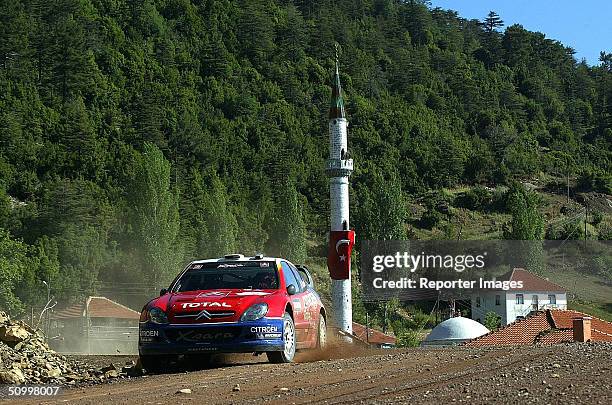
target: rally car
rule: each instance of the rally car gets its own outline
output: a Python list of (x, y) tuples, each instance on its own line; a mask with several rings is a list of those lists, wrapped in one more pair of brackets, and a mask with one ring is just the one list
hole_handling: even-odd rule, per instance
[(139, 354), (143, 367), (150, 371), (161, 371), (168, 363), (179, 356), (196, 359), (207, 358), (206, 354), (252, 352), (258, 354), (266, 353), (270, 362), (279, 363), (291, 362), (297, 350), (322, 348), (326, 342), (326, 311), (314, 287), (311, 276), (305, 266), (296, 266), (284, 259), (259, 256), (228, 255), (222, 258), (193, 261), (177, 276), (168, 289), (162, 289), (159, 296), (146, 304), (141, 313), (139, 328)]

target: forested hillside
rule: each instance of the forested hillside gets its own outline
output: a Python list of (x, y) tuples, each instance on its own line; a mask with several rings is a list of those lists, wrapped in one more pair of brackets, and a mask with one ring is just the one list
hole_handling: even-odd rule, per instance
[[(603, 53), (599, 67), (575, 61), (572, 48), (516, 25), (504, 28), (490, 18), (487, 25), (416, 1), (384, 0), (287, 1), (261, 0), (3, 0), (0, 6), (0, 306), (15, 313), (44, 303), (46, 292), (42, 279), (50, 282), (52, 293), (61, 303), (91, 293), (115, 291), (138, 302), (168, 282), (186, 260), (232, 252), (280, 254), (298, 261), (319, 254), (328, 224), (328, 183), (323, 170), (327, 152), (327, 114), (335, 43), (339, 43), (341, 78), (347, 101), (350, 153), (356, 164), (351, 193), (352, 221), (361, 239), (406, 236), (406, 223), (414, 222), (425, 230), (444, 221), (437, 202), (421, 217), (408, 209), (409, 204), (442, 188), (511, 186), (513, 181), (558, 180), (562, 194), (566, 175), (572, 178), (572, 194), (580, 190), (611, 194), (612, 90), (612, 55)], [(488, 189), (478, 187), (468, 196), (477, 206)]]

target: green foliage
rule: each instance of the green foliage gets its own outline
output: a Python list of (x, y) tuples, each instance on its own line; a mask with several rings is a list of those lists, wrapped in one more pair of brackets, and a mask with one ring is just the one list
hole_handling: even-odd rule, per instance
[(143, 266), (142, 270), (146, 280), (156, 289), (167, 284), (176, 272), (182, 258), (180, 241), (178, 237), (180, 221), (178, 207), (178, 193), (171, 188), (170, 179), (171, 166), (157, 147), (149, 143), (145, 143), (142, 157), (137, 161), (136, 172), (130, 195), (134, 234), (137, 248), (142, 256)]
[(612, 174), (603, 171), (598, 169), (584, 169), (579, 175), (577, 183), (578, 183), (578, 188), (585, 191), (592, 191), (604, 193), (608, 194), (612, 194)]
[(414, 330), (406, 330), (397, 335), (397, 347), (416, 347), (420, 346), (421, 340), (420, 336), (418, 331)]
[(0, 228), (0, 308), (11, 313), (18, 312), (23, 309), (23, 304), (17, 295), (16, 287), (22, 280), (27, 269), (30, 265), (28, 257), (28, 247), (22, 242), (12, 239), (7, 231)]
[(273, 211), (272, 228), (268, 247), (272, 253), (290, 260), (296, 263), (303, 263), (306, 258), (306, 232), (303, 203), (300, 198), (294, 184), (288, 181), (284, 181), (279, 185), (278, 192), (278, 197)]
[(232, 211), (228, 195), (225, 187), (216, 174), (213, 174), (211, 182), (210, 191), (202, 196), (199, 206), (201, 207), (204, 220), (199, 235), (197, 253), (199, 257), (219, 257), (234, 252), (236, 248), (236, 243), (238, 228), (236, 219)]
[[(62, 301), (104, 290), (103, 285), (113, 285), (137, 306), (150, 293), (123, 286), (164, 284), (183, 260), (235, 250), (287, 255), (297, 261), (304, 260), (306, 235), (321, 236), (327, 228), (328, 182), (322, 169), (328, 153), (326, 115), (335, 41), (341, 45), (340, 64), (350, 126), (348, 150), (357, 167), (351, 181), (352, 222), (361, 238), (404, 239), (408, 196), (464, 185), (501, 185), (546, 174), (564, 177), (582, 167), (578, 188), (610, 193), (612, 71), (609, 54), (603, 53), (599, 67), (576, 62), (570, 48), (516, 24), (500, 31), (501, 20), (494, 12), (481, 22), (459, 18), (455, 12), (430, 7), (426, 1), (348, 1), (323, 2), (150, 0), (146, 1), (108, 0), (44, 2), (7, 0), (0, 7), (0, 225), (25, 244), (31, 258), (47, 264), (33, 268), (20, 279), (24, 286), (52, 276), (53, 293)], [(531, 197), (514, 196), (511, 237), (539, 238), (539, 219), (531, 207)], [(427, 205), (424, 225), (434, 227), (453, 212), (436, 203)], [(484, 209), (488, 198), (476, 188), (469, 204)], [(598, 225), (599, 236), (610, 234), (605, 221)], [(38, 303), (34, 295), (22, 298), (27, 303)]]
[(482, 186), (475, 186), (463, 194), (457, 203), (466, 208), (473, 210), (482, 211), (486, 210), (490, 208), (493, 202), (493, 193)]
[(501, 317), (496, 313), (492, 311), (490, 311), (486, 313), (483, 325), (489, 329), (489, 330), (493, 331), (501, 327)]
[(514, 240), (540, 240), (544, 235), (544, 220), (542, 215), (538, 209), (541, 203), (539, 197), (535, 192), (529, 191), (520, 183), (514, 183), (508, 192), (507, 207), (512, 216), (512, 220), (510, 224), (510, 229), (505, 232), (504, 238)]
[(402, 192), (399, 178), (394, 172), (386, 177), (378, 170), (371, 174), (370, 187), (359, 189), (358, 196), (359, 205), (356, 217), (356, 228), (363, 239), (376, 240), (398, 240), (405, 239), (406, 235), (405, 224), (407, 213), (405, 197)]

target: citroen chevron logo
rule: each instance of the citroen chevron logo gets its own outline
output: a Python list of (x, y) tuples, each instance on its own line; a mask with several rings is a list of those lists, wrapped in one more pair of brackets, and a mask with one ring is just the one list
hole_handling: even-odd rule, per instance
[(203, 309), (203, 310), (199, 312), (195, 319), (198, 320), (203, 318), (207, 319), (211, 319), (211, 315), (207, 310)]

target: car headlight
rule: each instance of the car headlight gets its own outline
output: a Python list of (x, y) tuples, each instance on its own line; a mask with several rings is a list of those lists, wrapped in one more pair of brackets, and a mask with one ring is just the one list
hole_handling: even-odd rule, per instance
[(248, 308), (241, 317), (241, 321), (252, 321), (257, 320), (263, 317), (267, 314), (268, 310), (268, 305), (265, 303), (256, 303)]
[(150, 321), (157, 324), (166, 324), (169, 322), (167, 316), (164, 311), (163, 312), (160, 308), (154, 307), (148, 311), (148, 317), (149, 321)]

